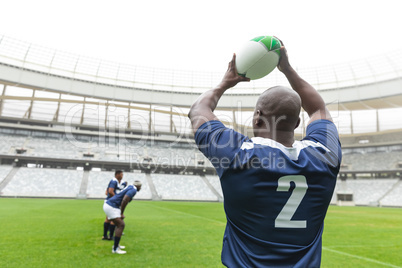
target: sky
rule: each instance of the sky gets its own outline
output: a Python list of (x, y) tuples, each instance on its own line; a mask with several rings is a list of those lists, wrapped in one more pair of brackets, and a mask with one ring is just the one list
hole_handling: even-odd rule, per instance
[(402, 49), (402, 36), (399, 31), (402, 24), (401, 8), (402, 4), (400, 0), (364, 1), (356, 0), (318, 1), (312, 0), (250, 1), (224, 0), (182, 1), (176, 0), (164, 1), (142, 0), (120, 1), (86, 0), (54, 1), (0, 0), (1, 11), (0, 22), (0, 34), (46, 47), (116, 62), (143, 66), (210, 71), (225, 71), (231, 56), (248, 40), (260, 35), (276, 35), (286, 44), (292, 66), (298, 67), (309, 67), (342, 63), (372, 56), (381, 55)]

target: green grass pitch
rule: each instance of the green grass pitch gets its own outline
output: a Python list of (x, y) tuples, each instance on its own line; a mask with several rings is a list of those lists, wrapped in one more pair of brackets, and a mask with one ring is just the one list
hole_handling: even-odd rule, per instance
[[(112, 241), (101, 241), (104, 216), (102, 208), (103, 200), (24, 199), (0, 198), (0, 207), (1, 230), (0, 239), (0, 267), (179, 267), (223, 267), (220, 261), (220, 254), (225, 223), (225, 217), (222, 203), (184, 202), (170, 202), (134, 201), (129, 204), (126, 210), (126, 228), (120, 244), (126, 246), (127, 255), (116, 255), (111, 253)], [(394, 208), (348, 207), (330, 207), (326, 218), (323, 243), (322, 267), (402, 267), (402, 209)]]

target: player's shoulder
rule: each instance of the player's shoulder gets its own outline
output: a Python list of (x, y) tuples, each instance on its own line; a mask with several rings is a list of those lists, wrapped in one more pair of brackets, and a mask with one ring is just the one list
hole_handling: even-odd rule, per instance
[(306, 135), (301, 142), (304, 147), (308, 147), (310, 154), (314, 155), (313, 159), (323, 161), (329, 164), (334, 167), (339, 167), (342, 158), (341, 145), (337, 128), (335, 124), (332, 121), (324, 119), (319, 119), (309, 124), (306, 131)]
[(127, 186), (123, 189), (123, 191), (127, 191), (131, 190), (136, 189), (134, 185), (131, 184)]
[(108, 186), (109, 187), (113, 187), (117, 185), (118, 183), (117, 179), (115, 178), (114, 178), (110, 180)]
[(137, 188), (133, 185), (132, 184), (128, 185), (122, 192), (125, 194), (123, 195), (129, 195), (127, 196), (133, 197), (137, 192)]
[(307, 136), (308, 134), (317, 130), (319, 130), (329, 132), (333, 132), (333, 131), (337, 132), (337, 129), (335, 124), (333, 121), (326, 119), (318, 119), (308, 124), (306, 131)]
[(211, 120), (203, 123), (197, 130), (194, 135), (195, 140), (197, 140), (206, 135), (208, 135), (212, 133), (219, 132), (227, 130), (231, 130), (231, 129), (226, 127), (221, 121), (217, 120)]
[(198, 131), (202, 131), (208, 129), (206, 130), (211, 130), (211, 127), (222, 128), (226, 128), (224, 124), (221, 121), (217, 120), (210, 120), (205, 122), (196, 130)]
[(302, 139), (305, 140), (313, 140), (317, 141), (322, 142), (325, 144), (329, 142), (335, 142), (339, 143), (339, 134), (336, 126), (332, 121), (324, 119), (320, 119), (312, 122), (308, 125), (306, 131), (306, 136)]
[(304, 141), (307, 140), (311, 140), (320, 142), (324, 144), (331, 144), (336, 147), (340, 146), (339, 135), (338, 131), (336, 126), (332, 121), (324, 119), (314, 121), (308, 125), (306, 131), (306, 135), (303, 139)]

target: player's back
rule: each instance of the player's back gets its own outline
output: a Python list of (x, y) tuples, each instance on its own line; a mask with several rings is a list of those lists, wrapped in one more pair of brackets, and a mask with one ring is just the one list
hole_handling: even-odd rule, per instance
[(118, 208), (119, 208), (125, 195), (129, 196), (131, 202), (132, 197), (137, 193), (137, 189), (136, 187), (132, 185), (129, 185), (126, 187), (117, 194), (107, 200), (106, 203), (113, 207)]
[[(266, 144), (259, 144), (262, 140), (257, 140), (251, 149), (244, 149), (238, 156), (239, 164), (233, 168), (228, 169), (221, 178), (221, 182), (225, 201), (225, 210), (229, 220), (235, 225), (248, 234), (255, 237), (266, 241), (304, 246), (311, 243), (321, 228), (336, 182), (337, 170), (329, 166), (324, 162), (315, 158), (311, 151), (321, 150), (316, 147), (308, 147), (302, 142), (297, 142), (296, 148), (289, 149), (271, 140), (265, 140)], [(244, 163), (240, 163), (245, 154), (250, 160)], [(292, 160), (288, 154), (297, 153)]]
[[(340, 146), (333, 124), (328, 121), (314, 123), (308, 131), (311, 136), (307, 136), (304, 140), (295, 142), (290, 149), (275, 141), (257, 137), (243, 142), (230, 165), (222, 174), (221, 183), (224, 196), (224, 205), (228, 223), (226, 228), (222, 256), (223, 262), (230, 267), (245, 264), (255, 267), (273, 266), (278, 267), (319, 267), (321, 256), (321, 237), (323, 229), (323, 223), (334, 189), (341, 159)], [(322, 139), (320, 132), (326, 124), (332, 131), (327, 138)]]
[(273, 140), (260, 137), (250, 138), (224, 126), (221, 122), (214, 120), (201, 125), (194, 136), (198, 147), (214, 166), (220, 178), (224, 197), (224, 204), (227, 220), (222, 252), (222, 262), (230, 267), (319, 267), (321, 258), (321, 237), (323, 229), (323, 221), (332, 196), (341, 160), (341, 150), (337, 129), (330, 120), (317, 120), (307, 126), (306, 137), (301, 141), (296, 141), (291, 147), (287, 147)]

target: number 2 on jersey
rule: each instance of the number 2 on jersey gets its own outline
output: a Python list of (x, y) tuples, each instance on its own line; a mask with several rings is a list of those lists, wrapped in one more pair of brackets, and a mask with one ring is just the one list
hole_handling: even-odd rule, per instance
[(298, 207), (302, 201), (307, 191), (308, 187), (307, 182), (305, 176), (301, 175), (290, 175), (279, 178), (277, 191), (285, 192), (289, 191), (292, 181), (294, 182), (295, 186), (291, 195), (282, 209), (275, 220), (275, 228), (306, 228), (306, 220), (291, 220), (296, 211)]

